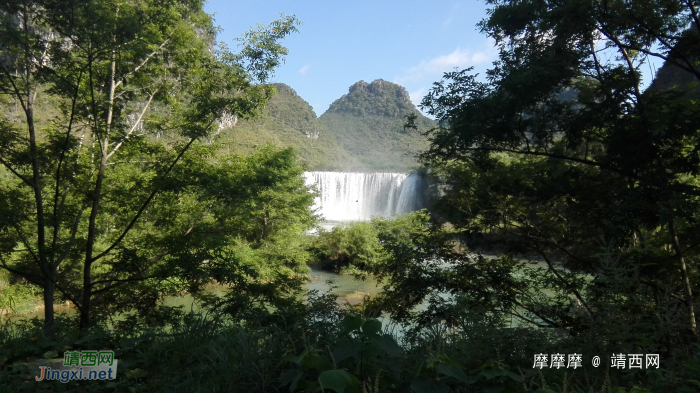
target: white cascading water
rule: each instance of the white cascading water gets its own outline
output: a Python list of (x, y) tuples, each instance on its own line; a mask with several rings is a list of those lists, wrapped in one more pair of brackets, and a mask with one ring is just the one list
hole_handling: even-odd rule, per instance
[(314, 208), (323, 215), (324, 219), (330, 221), (367, 221), (373, 216), (390, 217), (421, 209), (424, 205), (422, 195), (425, 185), (424, 181), (417, 174), (389, 173), (314, 172), (304, 172), (307, 186), (316, 185), (321, 197), (316, 198)]

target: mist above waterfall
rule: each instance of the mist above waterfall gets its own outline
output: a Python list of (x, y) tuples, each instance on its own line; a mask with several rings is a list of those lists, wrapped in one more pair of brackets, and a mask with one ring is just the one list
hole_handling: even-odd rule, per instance
[(314, 207), (322, 214), (324, 219), (330, 221), (367, 221), (373, 216), (390, 217), (421, 209), (425, 206), (423, 194), (426, 187), (425, 181), (416, 174), (394, 173), (309, 172), (305, 172), (306, 184), (311, 185), (315, 184), (321, 195), (315, 200)]

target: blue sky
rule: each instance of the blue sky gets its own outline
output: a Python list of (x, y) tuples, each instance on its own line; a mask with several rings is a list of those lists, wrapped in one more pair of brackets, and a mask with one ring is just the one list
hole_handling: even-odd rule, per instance
[(232, 40), (259, 23), (266, 24), (279, 18), (280, 12), (296, 15), (305, 25), (299, 26), (300, 32), (285, 39), (283, 43), (289, 50), (286, 62), (280, 67), (272, 81), (289, 84), (303, 98), (313, 106), (317, 115), (321, 115), (332, 102), (348, 92), (349, 85), (361, 80), (370, 82), (376, 79), (382, 79), (400, 84), (408, 90), (414, 103), (418, 103), (435, 81), (439, 80), (444, 72), (471, 66), (482, 75), (498, 55), (492, 42), (477, 30), (476, 24), (487, 16), (485, 2), (473, 0), (460, 1), (450, 0), (414, 1), (324, 0), (287, 1), (279, 0), (251, 1), (210, 0), (205, 7), (206, 12), (215, 13), (215, 23), (223, 29), (218, 38), (234, 49), (236, 44)]
[(332, 102), (348, 92), (350, 85), (361, 80), (368, 82), (380, 79), (402, 84), (411, 95), (414, 103), (418, 103), (434, 81), (438, 81), (444, 72), (473, 65), (482, 72), (496, 57), (495, 49), (488, 39), (477, 31), (476, 23), (487, 15), (485, 4), (478, 1), (367, 1), (363, 0), (289, 1), (274, 0), (256, 1), (242, 0), (236, 1), (210, 0), (204, 10), (215, 15), (215, 23), (223, 29), (217, 40), (226, 42), (233, 50), (236, 44), (231, 41), (258, 23), (266, 24), (279, 17), (280, 12), (296, 15), (305, 25), (299, 26), (300, 32), (285, 39), (283, 43), (290, 51), (285, 64), (280, 67), (272, 81), (286, 83), (296, 90), (298, 94), (313, 106), (317, 115), (321, 115)]

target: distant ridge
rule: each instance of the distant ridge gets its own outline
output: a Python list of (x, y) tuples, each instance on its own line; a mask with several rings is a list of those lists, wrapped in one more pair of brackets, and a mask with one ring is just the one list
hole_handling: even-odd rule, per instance
[(400, 116), (418, 112), (410, 100), (410, 96), (404, 87), (381, 79), (378, 79), (368, 84), (362, 80), (350, 86), (348, 93), (332, 103), (326, 113), (339, 113), (358, 116), (365, 116), (369, 115), (396, 118)]
[(290, 86), (280, 83), (273, 84), (278, 93), (270, 101), (258, 119), (250, 120), (241, 120), (222, 132), (219, 140), (226, 152), (242, 154), (249, 154), (268, 143), (281, 147), (290, 147), (294, 148), (301, 162), (311, 170), (345, 170), (349, 167), (360, 167), (355, 158), (343, 149), (315, 114), (312, 107), (295, 92)]
[[(395, 172), (411, 172), (419, 166), (414, 155), (428, 147), (427, 139), (419, 133), (435, 125), (433, 121), (421, 115), (411, 101), (408, 92), (400, 85), (378, 79), (370, 83), (360, 81), (350, 86), (348, 93), (337, 99), (321, 117), (317, 118), (312, 107), (289, 86), (281, 83), (272, 84), (278, 92), (271, 100), (260, 116), (254, 120), (233, 120), (229, 122), (229, 127), (223, 130), (218, 140), (225, 152), (247, 154), (268, 143), (281, 147), (293, 147), (304, 165), (310, 170), (320, 171)], [(419, 130), (404, 130), (403, 126), (409, 113), (418, 115), (417, 123)]]
[[(692, 73), (679, 67), (673, 63), (665, 62), (656, 74), (654, 79), (648, 89), (650, 91), (675, 90), (684, 92), (688, 98), (695, 99), (700, 98), (700, 82), (696, 76)], [(685, 51), (690, 47), (698, 47), (700, 40), (700, 35), (696, 27), (694, 26), (683, 33), (683, 38), (678, 41), (677, 45), (680, 49)], [(698, 64), (699, 58), (687, 59), (695, 65), (695, 69), (700, 70)], [(669, 55), (670, 60), (684, 63), (671, 52)]]
[[(356, 158), (360, 165), (360, 170), (385, 171), (410, 171), (418, 166), (415, 155), (428, 147), (428, 140), (420, 133), (435, 125), (435, 122), (422, 115), (413, 104), (408, 93), (404, 87), (378, 78), (370, 83), (360, 81), (350, 86), (348, 93), (332, 103), (329, 108), (319, 119), (343, 149)], [(402, 128), (408, 114), (416, 114), (419, 131)]]

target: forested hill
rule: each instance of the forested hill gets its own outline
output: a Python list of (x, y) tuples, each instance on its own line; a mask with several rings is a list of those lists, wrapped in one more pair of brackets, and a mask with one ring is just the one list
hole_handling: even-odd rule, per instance
[[(342, 148), (358, 160), (363, 170), (400, 171), (409, 170), (417, 166), (415, 155), (429, 146), (426, 138), (419, 133), (434, 125), (433, 121), (421, 115), (411, 101), (406, 89), (399, 85), (379, 79), (369, 83), (359, 81), (351, 86), (348, 93), (334, 102), (320, 118), (330, 134), (337, 140)], [(412, 113), (418, 115), (417, 123), (419, 131), (402, 128), (407, 116)]]
[(293, 147), (296, 151), (299, 158), (309, 169), (318, 170), (342, 170), (359, 166), (357, 160), (345, 151), (317, 117), (311, 106), (286, 84), (277, 83), (273, 85), (278, 93), (270, 101), (268, 105), (257, 119), (233, 121), (232, 125), (223, 131), (217, 142), (221, 142), (223, 147), (226, 151), (244, 154), (250, 154), (258, 148), (268, 143), (281, 147)]
[[(670, 62), (666, 61), (657, 73), (649, 88), (651, 90), (675, 90), (682, 91), (688, 94), (688, 98), (695, 99), (700, 98), (700, 85), (696, 76), (692, 73), (677, 66)], [(697, 45), (697, 43), (700, 38), (697, 28), (694, 27), (684, 32), (676, 47), (677, 50), (682, 50), (693, 45)], [(668, 57), (673, 61), (686, 65), (685, 61), (677, 56), (675, 53), (671, 52)], [(696, 57), (687, 59), (695, 64), (695, 70), (700, 70), (698, 63), (699, 58)]]
[[(393, 83), (378, 79), (369, 84), (363, 81), (358, 82), (350, 87), (349, 93), (336, 100), (319, 119), (314, 112), (313, 108), (288, 85), (279, 83), (274, 84), (278, 94), (273, 97), (259, 118), (252, 120), (241, 120), (230, 123), (236, 125), (223, 131), (219, 140), (226, 151), (247, 154), (267, 143), (282, 147), (293, 147), (304, 164), (311, 170), (366, 171), (394, 171), (405, 172), (415, 169), (418, 165), (414, 155), (428, 146), (427, 139), (419, 133), (433, 126), (433, 121), (421, 115), (411, 101), (406, 89)], [(403, 129), (407, 115), (412, 113), (419, 115), (416, 121), (419, 131)]]

